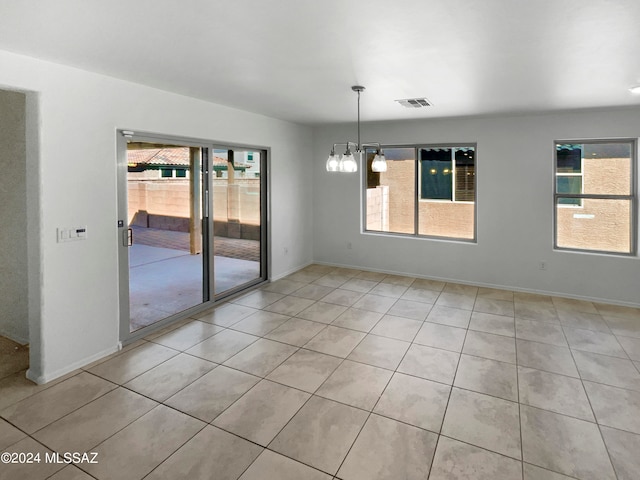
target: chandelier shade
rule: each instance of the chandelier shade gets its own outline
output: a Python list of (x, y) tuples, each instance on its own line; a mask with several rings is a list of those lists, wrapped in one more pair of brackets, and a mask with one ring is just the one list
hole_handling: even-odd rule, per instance
[(383, 152), (381, 150), (380, 153), (376, 153), (376, 154), (373, 159), (371, 168), (373, 172), (386, 172), (387, 170), (387, 166), (386, 159)]
[(338, 154), (337, 156), (333, 150), (332, 151), (326, 162), (326, 170), (329, 172), (337, 172), (338, 170), (340, 159)]

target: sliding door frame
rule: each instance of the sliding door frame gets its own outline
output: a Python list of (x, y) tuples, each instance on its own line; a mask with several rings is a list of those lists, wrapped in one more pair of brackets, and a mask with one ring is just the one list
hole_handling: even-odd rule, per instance
[[(242, 293), (248, 289), (268, 281), (271, 263), (269, 248), (271, 235), (270, 220), (270, 162), (271, 152), (269, 147), (206, 140), (118, 129), (116, 133), (117, 173), (117, 232), (119, 283), (119, 345), (129, 344), (175, 322), (197, 314)], [(201, 149), (201, 172), (191, 172), (191, 179), (196, 175), (201, 176), (201, 196), (199, 203), (202, 219), (203, 290), (203, 294), (208, 291), (208, 300), (130, 333), (129, 247), (125, 244), (128, 227), (128, 195), (127, 176), (128, 172), (127, 145), (129, 141), (170, 144), (188, 147), (196, 147)], [(215, 281), (214, 250), (212, 177), (213, 173), (213, 150), (219, 148), (260, 152), (261, 169), (260, 182), (260, 277), (215, 295)]]
[[(268, 169), (269, 164), (270, 150), (264, 147), (256, 147), (227, 143), (215, 143), (211, 145), (212, 150), (217, 149), (250, 152), (260, 152), (260, 171), (265, 173), (260, 175), (260, 219), (261, 223), (260, 234), (260, 276), (256, 279), (216, 294), (215, 291), (215, 267), (211, 265), (212, 294), (215, 301), (217, 302), (233, 296), (247, 289), (264, 282), (268, 279), (269, 266), (268, 243), (269, 237), (268, 233), (269, 205), (268, 199), (270, 198), (268, 184), (270, 177)], [(211, 235), (213, 240), (213, 196), (212, 192), (213, 188), (213, 184), (209, 182), (208, 187), (211, 191)], [(212, 263), (215, 256), (211, 255)], [(213, 167), (210, 174), (213, 175)], [(213, 243), (212, 248), (211, 252), (213, 252)]]

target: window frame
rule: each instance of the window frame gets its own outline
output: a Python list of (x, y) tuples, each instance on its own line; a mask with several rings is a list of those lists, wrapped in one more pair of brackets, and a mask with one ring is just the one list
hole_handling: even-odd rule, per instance
[[(572, 139), (554, 140), (552, 160), (553, 164), (553, 195), (552, 199), (553, 217), (553, 249), (558, 251), (567, 252), (633, 257), (637, 257), (638, 231), (638, 201), (637, 188), (638, 138), (623, 138)], [(584, 158), (581, 158), (582, 194), (557, 193), (557, 145), (562, 144), (622, 144), (627, 143), (631, 145), (630, 172), (630, 193), (626, 195), (606, 194), (584, 194)], [(606, 250), (588, 249), (558, 246), (558, 206), (565, 208), (583, 208), (583, 199), (622, 200), (628, 200), (631, 206), (630, 210), (629, 240), (630, 252), (621, 252)], [(558, 204), (558, 198), (574, 198), (582, 200), (580, 205), (564, 205)]]
[[(478, 142), (449, 142), (447, 143), (422, 143), (400, 144), (380, 144), (380, 150), (399, 148), (410, 148), (414, 150), (415, 173), (414, 178), (414, 187), (415, 191), (414, 202), (414, 233), (387, 232), (367, 229), (367, 205), (368, 173), (369, 167), (367, 159), (367, 153), (376, 151), (373, 147), (364, 149), (361, 160), (361, 223), (361, 234), (391, 236), (405, 238), (451, 242), (458, 242), (468, 244), (477, 244), (478, 190)], [(431, 148), (474, 148), (474, 196), (473, 201), (466, 201), (438, 199), (421, 199), (421, 163), (419, 157), (419, 150)], [(434, 203), (474, 204), (473, 221), (473, 238), (466, 238), (419, 234), (420, 228), (419, 218), (420, 210), (420, 205), (427, 202)], [(452, 189), (456, 186), (452, 177)], [(452, 164), (452, 176), (454, 175), (454, 168)], [(452, 191), (452, 197), (455, 197), (455, 192)]]

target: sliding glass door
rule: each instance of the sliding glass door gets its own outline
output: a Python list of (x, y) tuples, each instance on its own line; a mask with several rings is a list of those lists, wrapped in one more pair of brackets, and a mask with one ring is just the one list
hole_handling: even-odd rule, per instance
[(129, 302), (130, 332), (134, 331), (208, 301), (206, 254), (202, 254), (206, 247), (203, 241), (202, 216), (202, 148), (174, 144), (138, 141), (132, 141), (127, 144), (127, 243), (129, 262)]
[(184, 141), (122, 132), (119, 141), (119, 237), (121, 284), (121, 341), (138, 338), (153, 325), (169, 323), (211, 306), (216, 302), (266, 280), (266, 164), (267, 150)]
[(265, 156), (263, 151), (235, 148), (213, 148), (213, 173), (211, 183), (213, 198), (213, 210), (215, 294), (219, 296), (236, 290), (243, 285), (252, 283), (261, 279), (264, 271), (262, 249), (263, 243), (263, 183), (265, 179), (265, 170), (263, 166)]

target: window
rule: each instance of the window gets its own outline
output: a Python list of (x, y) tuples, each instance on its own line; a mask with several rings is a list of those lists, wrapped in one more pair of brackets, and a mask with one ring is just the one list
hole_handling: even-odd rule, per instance
[(634, 220), (635, 197), (634, 187), (636, 143), (631, 140), (609, 141), (555, 142), (555, 248), (611, 253), (634, 254), (636, 245)]
[(186, 178), (186, 169), (179, 168), (175, 170), (175, 174), (176, 178)]
[(173, 169), (169, 168), (161, 168), (161, 178), (172, 178), (173, 174)]
[(367, 151), (367, 180), (365, 224), (365, 231), (373, 231), (468, 240), (475, 240), (475, 145), (387, 147), (382, 148), (387, 160), (387, 171), (379, 173), (370, 170), (374, 151)]

